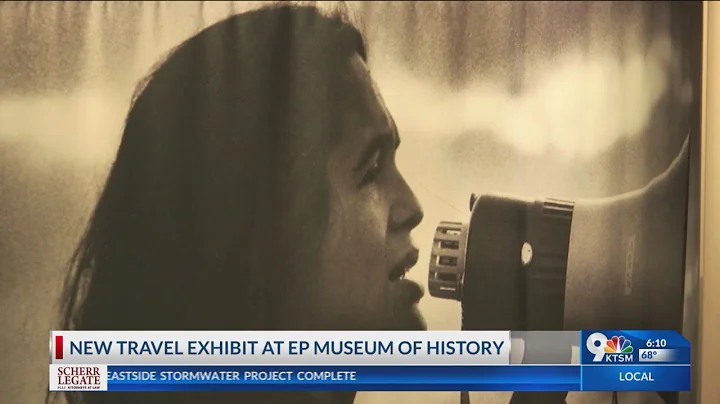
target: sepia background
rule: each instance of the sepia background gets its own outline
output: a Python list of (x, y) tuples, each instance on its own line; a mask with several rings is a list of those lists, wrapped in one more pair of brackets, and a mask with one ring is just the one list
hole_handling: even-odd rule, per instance
[[(641, 187), (666, 168), (677, 153), (697, 115), (690, 103), (699, 97), (699, 49), (702, 15), (698, 2), (682, 4), (663, 2), (527, 2), (425, 2), (347, 3), (366, 35), (370, 49), (370, 67), (403, 138), (397, 163), (423, 205), (427, 217), (413, 234), (423, 257), (409, 277), (424, 283), (434, 227), (441, 220), (466, 220), (470, 192), (500, 192), (531, 196), (586, 198), (614, 195)], [(41, 403), (47, 385), (47, 331), (52, 327), (65, 264), (86, 223), (113, 158), (134, 86), (170, 49), (199, 30), (231, 14), (259, 6), (261, 2), (1, 2), (0, 11), (0, 404)], [(427, 297), (419, 305), (431, 329), (460, 329), (460, 304)], [(361, 393), (357, 403), (458, 403), (458, 393)], [(686, 333), (693, 341), (697, 326), (697, 257), (688, 255)], [(570, 394), (569, 403), (609, 403), (610, 394)], [(472, 394), (474, 403), (508, 403), (510, 393)], [(660, 400), (649, 394), (620, 395), (622, 403), (656, 403)], [(690, 217), (698, 216), (696, 206), (691, 198)], [(697, 248), (697, 236), (689, 232), (689, 243)]]
[(701, 171), (701, 209), (700, 277), (700, 319), (698, 340), (696, 345), (702, 352), (700, 360), (695, 362), (699, 370), (700, 381), (698, 392), (698, 403), (709, 403), (720, 402), (720, 384), (716, 382), (720, 369), (720, 346), (716, 341), (720, 340), (720, 296), (717, 292), (717, 288), (720, 284), (720, 251), (717, 247), (720, 243), (720, 176), (720, 134), (720, 77), (708, 73), (720, 71), (720, 16), (720, 2), (705, 2), (703, 77), (703, 125)]

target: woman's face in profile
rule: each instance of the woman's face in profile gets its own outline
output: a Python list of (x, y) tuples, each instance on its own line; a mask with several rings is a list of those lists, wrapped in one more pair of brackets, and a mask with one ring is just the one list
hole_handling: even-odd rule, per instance
[(422, 220), (422, 211), (415, 196), (395, 165), (395, 153), (400, 141), (395, 125), (378, 92), (362, 59), (358, 56), (350, 60), (351, 80), (349, 91), (353, 92), (343, 120), (344, 130), (327, 163), (330, 205), (329, 224), (324, 241), (320, 267), (312, 269), (305, 279), (303, 291), (296, 291), (291, 316), (298, 327), (316, 329), (424, 329), (425, 325), (415, 305), (423, 295), (421, 286), (404, 279), (405, 272), (416, 263), (418, 253), (411, 240), (410, 233)]

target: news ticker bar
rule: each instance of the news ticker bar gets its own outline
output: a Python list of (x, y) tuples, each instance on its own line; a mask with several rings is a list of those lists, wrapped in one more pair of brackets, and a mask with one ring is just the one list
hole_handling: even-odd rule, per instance
[(690, 343), (677, 333), (670, 331), (605, 331), (432, 331), (414, 332), (392, 331), (369, 332), (351, 331), (342, 332), (332, 331), (301, 332), (297, 331), (52, 331), (50, 339), (50, 363), (60, 365), (122, 365), (145, 366), (151, 365), (174, 366), (236, 365), (253, 366), (462, 366), (492, 365), (503, 366), (519, 364), (554, 365), (658, 364), (690, 365)]
[(117, 391), (130, 392), (297, 391), (527, 391), (583, 391), (587, 392), (628, 391), (660, 391), (673, 392), (690, 391), (691, 375), (690, 365), (631, 365), (627, 366), (607, 365), (583, 366), (575, 365), (553, 366), (386, 366), (176, 366), (50, 365), (50, 391)]

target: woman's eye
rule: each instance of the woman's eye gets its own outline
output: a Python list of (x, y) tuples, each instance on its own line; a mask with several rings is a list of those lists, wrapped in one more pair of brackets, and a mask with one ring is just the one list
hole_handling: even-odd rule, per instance
[(381, 173), (383, 168), (381, 163), (380, 154), (378, 153), (373, 159), (370, 164), (365, 173), (362, 180), (361, 185), (362, 186), (366, 185), (375, 181)]

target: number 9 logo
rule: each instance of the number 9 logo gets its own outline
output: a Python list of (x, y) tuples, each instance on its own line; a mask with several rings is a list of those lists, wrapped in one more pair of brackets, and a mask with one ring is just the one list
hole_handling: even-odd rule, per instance
[(594, 333), (588, 337), (586, 343), (586, 347), (591, 354), (595, 355), (592, 362), (601, 362), (605, 355), (605, 347), (607, 343), (608, 339), (604, 334), (600, 333)]

